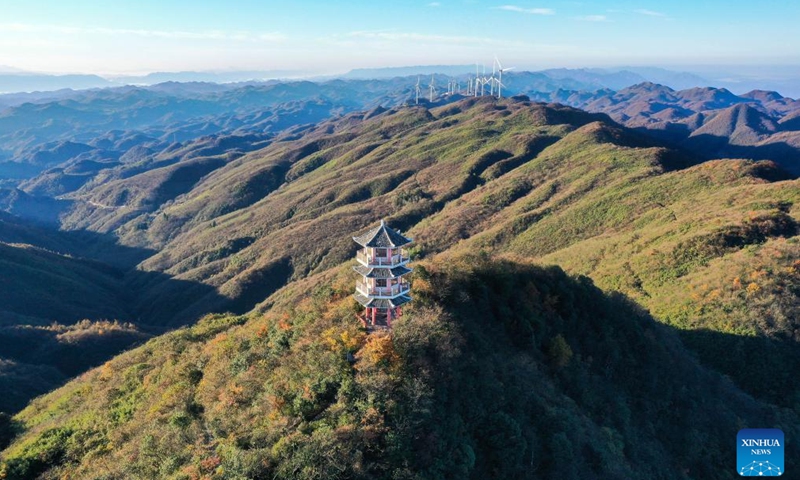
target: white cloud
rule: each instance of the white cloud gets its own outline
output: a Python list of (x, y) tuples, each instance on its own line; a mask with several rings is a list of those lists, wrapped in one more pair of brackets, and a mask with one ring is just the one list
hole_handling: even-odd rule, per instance
[(286, 40), (287, 36), (279, 32), (268, 32), (266, 33), (261, 33), (256, 36), (257, 39), (266, 42), (281, 42)]
[(476, 36), (464, 36), (431, 34), (385, 30), (378, 30), (374, 31), (354, 31), (346, 34), (320, 38), (321, 41), (343, 47), (363, 49), (367, 48), (380, 50), (384, 49), (399, 48), (403, 49), (408, 44), (427, 46), (447, 47), (453, 49), (471, 49), (487, 47), (494, 49), (498, 48), (529, 52), (534, 51), (545, 54), (554, 53), (561, 54), (578, 51), (577, 47), (572, 45), (533, 43), (525, 41)]
[(157, 38), (200, 40), (224, 40), (246, 42), (278, 42), (286, 39), (285, 35), (278, 32), (267, 32), (263, 33), (212, 31), (197, 32), (185, 31), (174, 31), (96, 27), (79, 27), (56, 25), (49, 25), (14, 23), (0, 23), (0, 32), (29, 33), (54, 33), (66, 35), (100, 35), (123, 36), (133, 36)]
[(588, 15), (584, 16), (576, 17), (576, 19), (581, 21), (596, 22), (605, 22), (609, 21), (607, 16), (603, 15)]
[(441, 3), (439, 2), (432, 2), (427, 4), (428, 7), (440, 7), (441, 5)]
[(52, 49), (57, 48), (62, 48), (66, 46), (72, 47), (74, 45), (69, 45), (62, 41), (58, 41), (39, 39), (18, 40), (0, 39), (0, 48), (12, 48), (16, 49), (29, 48), (33, 48), (37, 49), (42, 48)]
[(667, 16), (666, 14), (661, 12), (645, 9), (635, 9), (634, 12), (642, 15), (655, 17), (659, 17), (666, 18)]
[(484, 37), (462, 36), (455, 36), (409, 32), (381, 31), (355, 31), (346, 34), (346, 37), (353, 38), (376, 40), (393, 41), (406, 41), (420, 43), (428, 43), (457, 44), (461, 45), (468, 44), (483, 44), (514, 43), (512, 42), (503, 42), (490, 38)]
[(498, 7), (493, 7), (496, 9), (515, 12), (520, 13), (536, 15), (555, 15), (555, 10), (550, 8), (526, 8), (513, 5), (503, 5)]

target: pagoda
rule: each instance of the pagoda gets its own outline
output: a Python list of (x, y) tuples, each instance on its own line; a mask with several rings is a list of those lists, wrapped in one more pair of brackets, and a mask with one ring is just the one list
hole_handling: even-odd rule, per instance
[(353, 268), (362, 278), (356, 282), (355, 298), (365, 309), (364, 314), (359, 318), (368, 330), (390, 328), (393, 320), (402, 315), (401, 306), (411, 301), (410, 293), (410, 284), (403, 277), (412, 271), (407, 266), (409, 258), (404, 247), (413, 241), (392, 229), (382, 220), (381, 224), (352, 239), (363, 248), (359, 250), (356, 257), (359, 265)]

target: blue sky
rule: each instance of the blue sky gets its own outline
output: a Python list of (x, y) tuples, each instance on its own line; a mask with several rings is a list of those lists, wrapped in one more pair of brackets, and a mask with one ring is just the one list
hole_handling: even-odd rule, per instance
[(34, 1), (0, 0), (0, 64), (32, 71), (118, 74), (189, 70), (293, 69), (317, 73), (336, 73), (359, 67), (445, 64), (490, 63), (495, 53), (508, 65), (529, 68), (629, 65), (800, 65), (800, 1), (691, 0), (655, 1), (644, 0), (572, 1), (461, 0), (376, 2), (362, 1), (339, 2), (230, 0), (226, 1), (143, 0), (135, 1)]

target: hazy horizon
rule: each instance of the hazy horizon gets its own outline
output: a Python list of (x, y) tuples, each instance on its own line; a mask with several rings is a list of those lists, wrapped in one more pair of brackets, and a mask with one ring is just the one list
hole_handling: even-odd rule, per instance
[[(57, 71), (27, 70), (12, 65), (0, 64), (0, 74), (16, 74), (25, 75), (30, 74), (59, 76), (74, 75), (94, 75), (111, 80), (119, 78), (157, 74), (203, 73), (214, 74), (251, 73), (272, 73), (284, 78), (296, 77), (301, 78), (336, 76), (359, 70), (406, 69), (444, 67), (450, 68), (461, 67), (474, 68), (475, 63), (391, 64), (360, 67), (355, 66), (338, 70), (317, 71), (282, 68), (259, 69), (217, 68), (203, 68), (184, 70), (169, 69), (157, 70), (147, 70), (125, 73), (111, 73), (80, 71)], [(528, 71), (533, 72), (557, 69), (621, 71), (631, 69), (660, 69), (678, 73), (711, 74), (718, 75), (727, 73), (745, 76), (776, 78), (792, 78), (800, 76), (800, 64), (720, 65), (697, 64), (696, 65), (643, 64), (615, 64), (603, 65), (581, 64), (556, 64), (544, 66), (532, 65), (528, 66), (514, 64), (514, 71)], [(481, 64), (489, 68), (494, 57), (488, 57)]]

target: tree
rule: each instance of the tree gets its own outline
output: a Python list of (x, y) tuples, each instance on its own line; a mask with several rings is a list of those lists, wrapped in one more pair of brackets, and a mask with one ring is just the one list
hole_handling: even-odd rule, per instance
[(5, 449), (12, 441), (16, 434), (16, 430), (14, 427), (14, 422), (12, 418), (7, 414), (3, 412), (0, 412), (0, 450)]
[(561, 334), (558, 334), (552, 341), (548, 350), (548, 355), (553, 364), (554, 365), (559, 368), (565, 367), (571, 361), (573, 354), (572, 349)]

